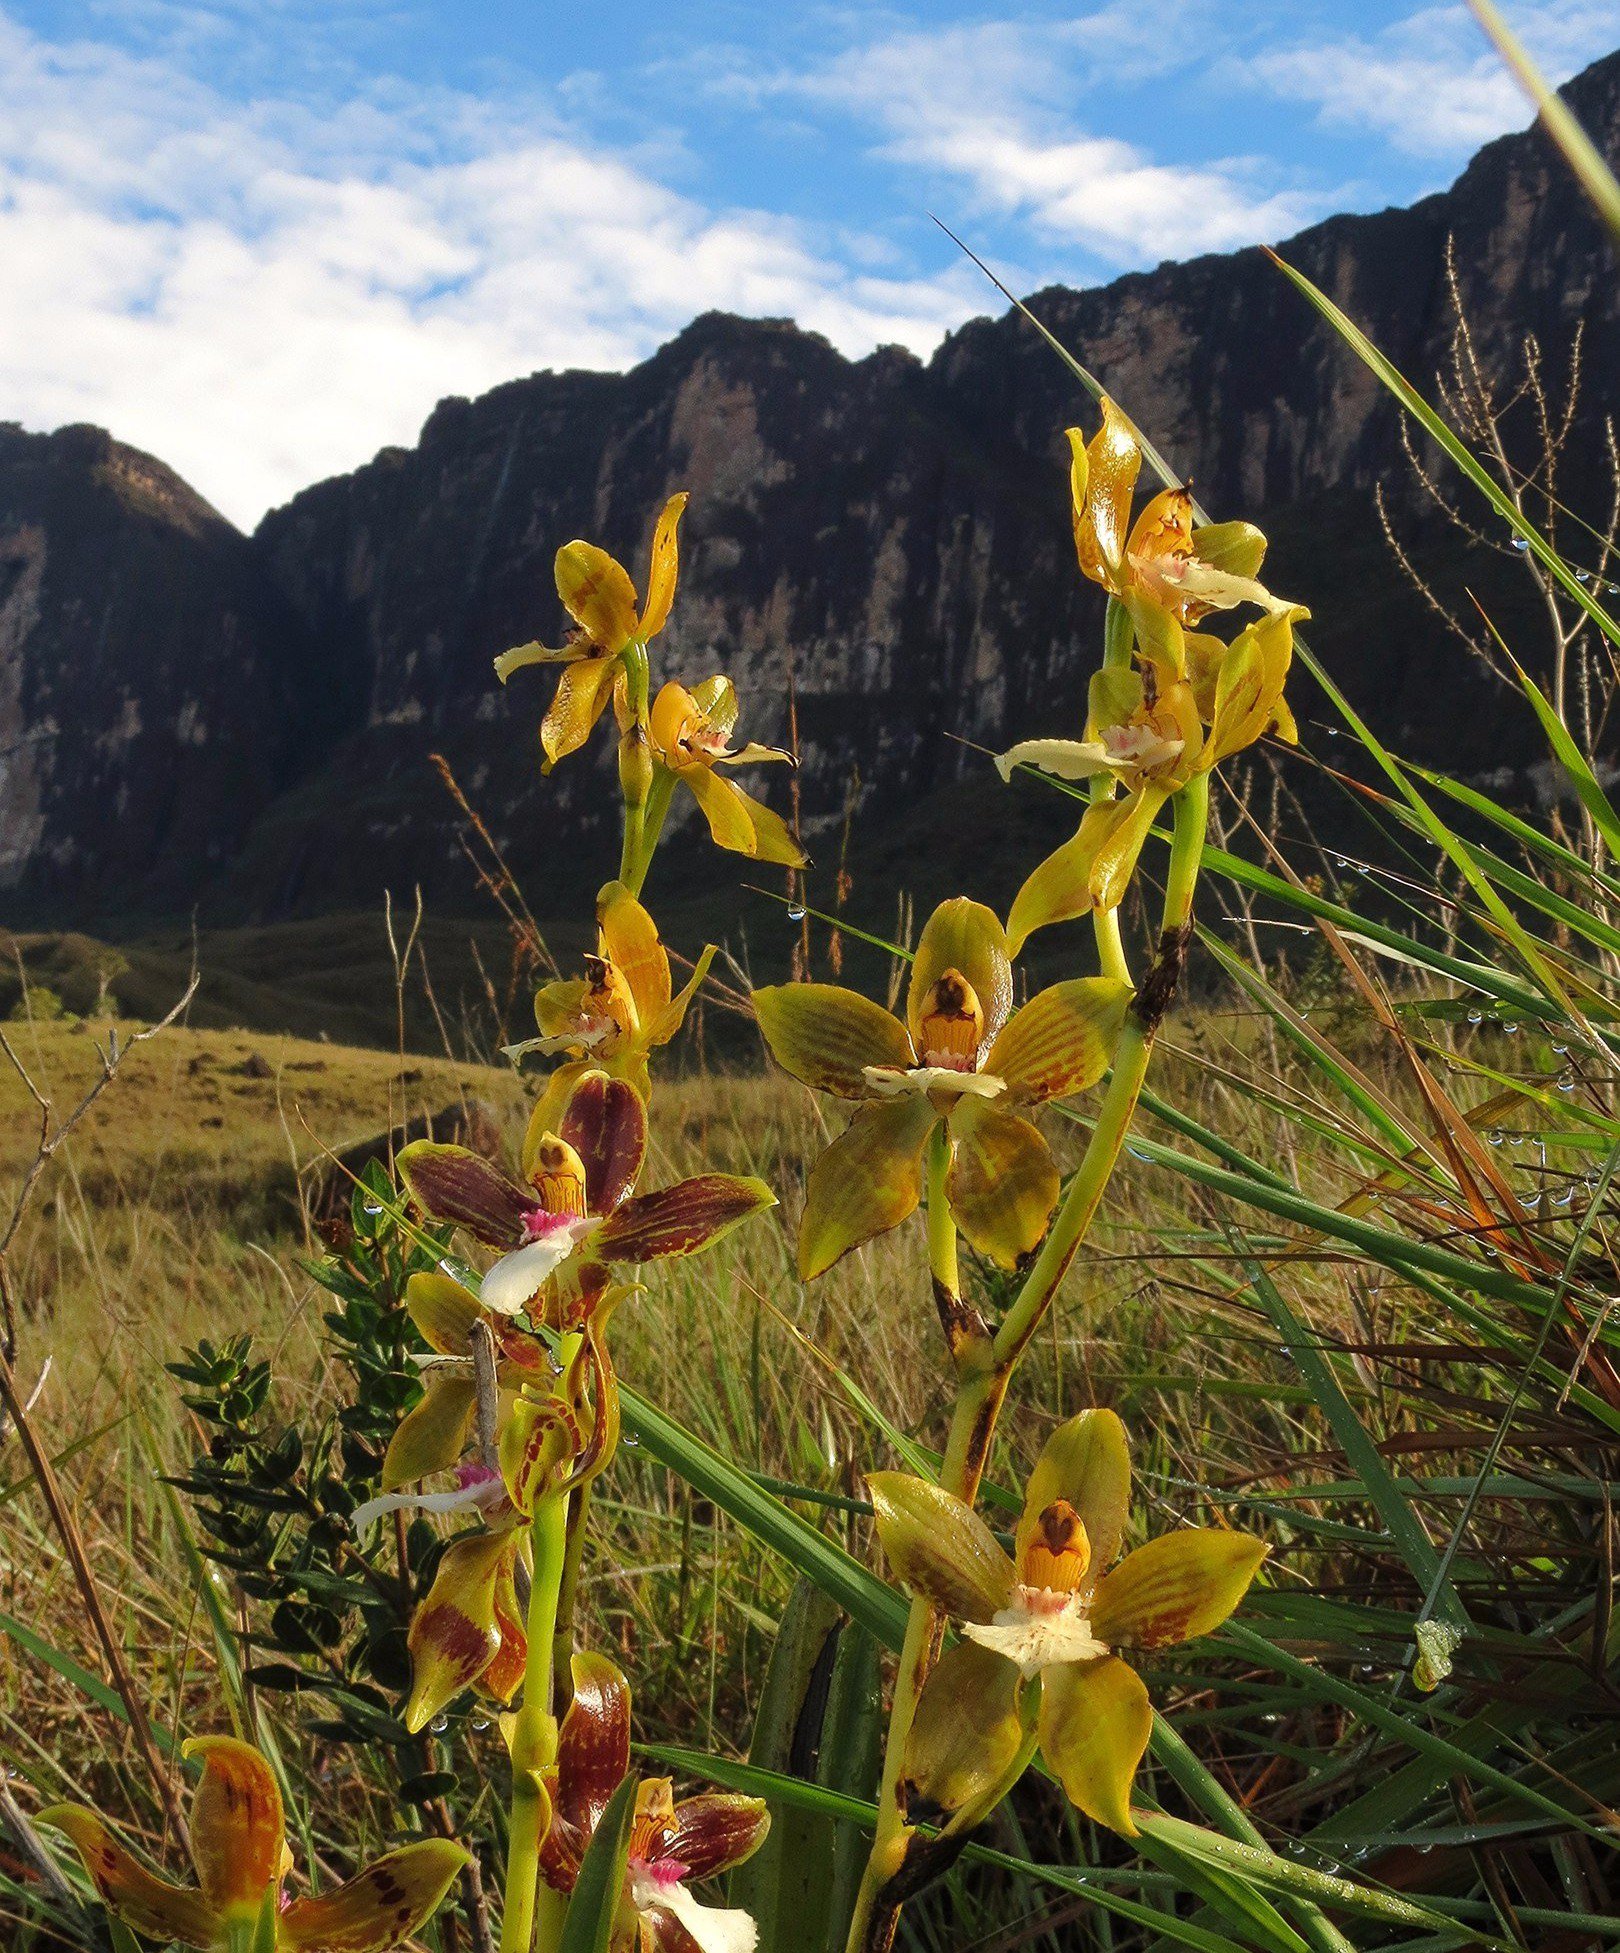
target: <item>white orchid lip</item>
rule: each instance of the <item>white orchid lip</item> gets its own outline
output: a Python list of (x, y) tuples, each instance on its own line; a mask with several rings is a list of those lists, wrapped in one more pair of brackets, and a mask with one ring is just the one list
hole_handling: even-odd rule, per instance
[(1027, 1678), (1047, 1667), (1095, 1661), (1111, 1654), (1110, 1646), (1093, 1635), (1090, 1623), (1090, 1598), (1078, 1594), (1020, 1585), (1015, 1590), (1010, 1604), (996, 1612), (990, 1623), (964, 1623), (964, 1636), (1016, 1663)]
[(1105, 729), (1101, 735), (1102, 743), (1113, 765), (1138, 767), (1147, 770), (1169, 763), (1181, 755), (1186, 744), (1182, 738), (1163, 735), (1148, 725), (1120, 725)]
[(926, 1094), (939, 1091), (959, 1095), (974, 1095), (989, 1098), (998, 1096), (1006, 1090), (1006, 1081), (995, 1074), (959, 1069), (956, 1064), (929, 1063), (905, 1069), (877, 1066), (864, 1066), (862, 1075), (870, 1089), (879, 1096), (896, 1097), (911, 1093)]
[[(629, 1898), (637, 1913), (663, 1912), (679, 1924), (702, 1953), (754, 1953), (758, 1940), (758, 1926), (745, 1910), (710, 1907), (694, 1898), (684, 1883), (685, 1867), (677, 1860), (641, 1861), (631, 1860), (628, 1869)], [(669, 1867), (680, 1867), (672, 1876)]]
[(506, 1488), (502, 1478), (496, 1474), (480, 1478), (453, 1490), (439, 1493), (392, 1493), (380, 1495), (356, 1507), (347, 1520), (351, 1529), (357, 1535), (365, 1531), (379, 1518), (397, 1510), (419, 1511), (441, 1515), (475, 1509), (488, 1514), (506, 1501)]
[(527, 1243), (496, 1261), (482, 1278), (479, 1300), (496, 1313), (510, 1316), (520, 1314), (551, 1275), (571, 1256), (580, 1242), (600, 1225), (599, 1217), (563, 1215), (537, 1208), (524, 1217)]

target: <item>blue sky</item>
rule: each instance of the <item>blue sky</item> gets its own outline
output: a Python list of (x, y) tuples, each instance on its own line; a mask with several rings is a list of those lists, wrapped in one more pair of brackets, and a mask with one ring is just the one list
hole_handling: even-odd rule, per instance
[[(1334, 210), (1382, 208), (1446, 184), (1480, 143), (1529, 117), (1461, 4), (1358, 0), (1253, 0), (1249, 7), (1035, 4), (769, 7), (732, 4), (317, 4), (304, 0), (110, 0), (91, 5), (0, 0), (0, 415), (36, 428), (90, 418), (167, 459), (236, 521), (415, 432), (436, 399), (545, 367), (629, 365), (709, 306), (797, 318), (854, 355), (894, 340), (925, 354), (949, 328), (990, 305), (984, 284), (928, 219), (937, 211), (1020, 286), (1095, 282), (1169, 258), (1279, 239)], [(1509, 15), (1559, 79), (1620, 43), (1614, 0), (1510, 0)]]

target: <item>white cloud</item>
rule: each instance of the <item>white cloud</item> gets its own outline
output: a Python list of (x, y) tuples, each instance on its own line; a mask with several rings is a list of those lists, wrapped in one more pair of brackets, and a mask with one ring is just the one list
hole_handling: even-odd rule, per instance
[(854, 354), (886, 341), (927, 349), (978, 297), (966, 276), (910, 280), (850, 269), (845, 258), (787, 221), (753, 211), (713, 211), (664, 187), (645, 168), (590, 147), (532, 110), (502, 113), (468, 98), (389, 89), (338, 101), (325, 113), (276, 99), (240, 107), (160, 58), (137, 58), (105, 45), (46, 43), (0, 13), (0, 262), (7, 268), (0, 317), (0, 412), (41, 428), (88, 418), (169, 461), (228, 514), (243, 522), (318, 476), (355, 465), (384, 443), (411, 441), (434, 401), (546, 366), (626, 366), (707, 307), (794, 317)]
[(865, 118), (881, 131), (880, 155), (966, 186), (982, 211), (1026, 223), (1043, 242), (1088, 251), (1107, 265), (1123, 267), (1278, 238), (1324, 208), (1324, 197), (1265, 187), (1275, 168), (1241, 156), (1194, 165), (1161, 163), (1136, 144), (1075, 127), (1069, 105), (1091, 86), (1123, 87), (1183, 62), (1189, 23), (1181, 18), (1173, 41), (1149, 27), (1142, 11), (1113, 7), (1054, 27), (1005, 20), (952, 29), (901, 32), (842, 54), (815, 75), (780, 82)]
[[(1532, 110), (1523, 93), (1463, 4), (1426, 6), (1369, 37), (1349, 37), (1272, 50), (1229, 68), (1286, 100), (1313, 106), (1323, 127), (1373, 131), (1407, 154), (1459, 161), (1484, 143), (1530, 122)], [(1562, 82), (1592, 59), (1612, 50), (1620, 33), (1612, 0), (1545, 0), (1545, 4), (1510, 8), (1513, 24), (1554, 81)]]

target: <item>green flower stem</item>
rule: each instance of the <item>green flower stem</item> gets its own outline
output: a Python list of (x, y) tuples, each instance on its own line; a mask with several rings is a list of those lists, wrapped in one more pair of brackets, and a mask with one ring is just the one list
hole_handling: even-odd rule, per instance
[(573, 1493), (569, 1506), (567, 1536), (554, 1637), (553, 1672), (554, 1694), (562, 1688), (571, 1696), (571, 1662), (578, 1590), (585, 1538), (587, 1533), (594, 1480), (588, 1480)]
[[(1092, 920), (1101, 974), (1120, 982), (1131, 983), (1131, 975), (1122, 940), (1118, 908), (1092, 911)], [(1104, 668), (1126, 667), (1130, 664), (1134, 642), (1133, 626), (1129, 611), (1116, 596), (1108, 600), (1104, 636)], [(1100, 773), (1092, 777), (1088, 793), (1092, 804), (1113, 799), (1118, 788), (1112, 774)]]
[(621, 654), (630, 724), (620, 737), (619, 770), (624, 807), (623, 830), (619, 879), (629, 886), (639, 888), (638, 874), (644, 876), (646, 804), (654, 777), (649, 737), (650, 667), (645, 645), (633, 642)]
[[(536, 1506), (531, 1531), (533, 1566), (527, 1624), (528, 1641), (522, 1702), (513, 1722), (510, 1740), (513, 1781), (500, 1953), (529, 1953), (533, 1942), (538, 1953), (548, 1952), (535, 1938), (536, 1893), (539, 1882), (539, 1853), (551, 1815), (540, 1777), (557, 1759), (558, 1726), (553, 1711), (553, 1656), (559, 1596), (567, 1548), (567, 1496), (554, 1492)], [(556, 1919), (556, 1909), (547, 1907), (548, 1918)]]
[(669, 810), (676, 781), (676, 773), (655, 759), (652, 782), (642, 812), (638, 852), (635, 860), (621, 863), (621, 879), (634, 896), (640, 895)]
[[(1174, 827), (1157, 959), (1135, 1000), (1115, 1054), (1110, 1080), (1084, 1155), (1029, 1275), (991, 1342), (967, 1345), (957, 1358), (959, 1385), (940, 1478), (943, 1487), (971, 1506), (976, 1497), (1013, 1371), (1045, 1317), (1091, 1225), (1124, 1147), (1145, 1079), (1160, 1022), (1174, 996), (1191, 931), (1192, 903), (1208, 819), (1209, 777), (1201, 773), (1173, 801)], [(847, 1944), (847, 1953), (887, 1953), (897, 1930), (900, 1906), (883, 1898), (884, 1888), (903, 1865), (911, 1834), (897, 1802), (905, 1745), (923, 1685), (936, 1659), (941, 1621), (931, 1603), (912, 1601), (889, 1724), (876, 1828)], [(937, 1288), (942, 1265), (935, 1247), (934, 1193), (936, 1161), (930, 1154), (929, 1257)], [(955, 1227), (950, 1228), (950, 1277), (955, 1282)]]
[(1010, 1373), (1038, 1329), (1095, 1216), (1123, 1148), (1146, 1077), (1159, 1025), (1176, 992), (1190, 934), (1193, 898), (1208, 820), (1209, 782), (1207, 773), (1196, 776), (1174, 799), (1172, 846), (1164, 900), (1158, 958), (1134, 1001), (1114, 1057), (1110, 1080), (1085, 1152), (1033, 1267), (996, 1333), (994, 1351), (997, 1366)]

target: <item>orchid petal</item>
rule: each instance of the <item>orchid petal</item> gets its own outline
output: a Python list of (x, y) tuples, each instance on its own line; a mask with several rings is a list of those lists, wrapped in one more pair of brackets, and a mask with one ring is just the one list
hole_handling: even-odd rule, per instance
[(610, 701), (619, 670), (618, 657), (588, 658), (564, 667), (554, 697), (541, 723), (541, 742), (545, 757), (544, 771), (549, 772), (553, 766), (585, 744)]
[(753, 1917), (744, 1910), (710, 1907), (697, 1900), (680, 1881), (666, 1883), (632, 1871), (632, 1889), (642, 1910), (666, 1914), (678, 1924), (701, 1953), (753, 1953), (758, 1943), (758, 1929)]
[(560, 1224), (548, 1234), (500, 1258), (483, 1275), (480, 1293), (484, 1307), (501, 1315), (514, 1316), (523, 1312), (547, 1281), (573, 1253), (583, 1235), (593, 1231), (596, 1224), (587, 1219), (575, 1219)]
[(730, 1793), (705, 1793), (678, 1802), (658, 1841), (659, 1855), (678, 1860), (686, 1867), (686, 1876), (695, 1881), (718, 1875), (743, 1863), (762, 1845), (770, 1829), (770, 1812), (763, 1799)]
[(761, 1031), (775, 1061), (801, 1083), (849, 1100), (871, 1096), (865, 1069), (875, 1066), (904, 1070), (914, 1064), (914, 1052), (904, 1027), (892, 1013), (850, 989), (824, 983), (792, 983), (754, 991), (752, 1000)]
[(608, 1215), (630, 1195), (640, 1174), (647, 1150), (647, 1113), (642, 1097), (629, 1082), (595, 1069), (585, 1073), (575, 1085), (557, 1128), (558, 1135), (578, 1153), (586, 1171), (586, 1207), (592, 1215)]
[(1005, 1267), (1014, 1268), (1043, 1238), (1061, 1192), (1059, 1173), (1046, 1142), (1032, 1124), (999, 1105), (972, 1098), (961, 1100), (948, 1117), (953, 1150), (945, 1191), (954, 1219), (975, 1250)]
[(1004, 1078), (1015, 1095), (1038, 1102), (1068, 1096), (1092, 1088), (1107, 1070), (1133, 993), (1129, 985), (1109, 977), (1071, 979), (1040, 992), (1014, 1014), (985, 1057), (985, 1069)]
[(658, 519), (651, 548), (645, 611), (641, 619), (639, 635), (642, 642), (648, 642), (663, 629), (670, 613), (678, 578), (678, 526), (689, 499), (686, 492), (678, 492), (669, 498)]
[(1055, 739), (1033, 739), (1020, 742), (995, 757), (994, 763), (1003, 780), (1008, 781), (1017, 766), (1029, 766), (1058, 778), (1069, 780), (1085, 779), (1110, 769), (1112, 763), (1106, 748), (1098, 741), (1077, 742)]
[(634, 1263), (688, 1255), (708, 1248), (743, 1222), (777, 1203), (773, 1191), (758, 1178), (713, 1174), (693, 1177), (670, 1187), (628, 1199), (603, 1224), (593, 1243), (593, 1254), (609, 1263)]
[(196, 1888), (178, 1886), (152, 1872), (134, 1856), (108, 1824), (95, 1812), (83, 1805), (59, 1804), (40, 1811), (36, 1822), (60, 1831), (70, 1839), (107, 1910), (136, 1931), (160, 1941), (176, 1941), (190, 1948), (209, 1950), (224, 1938), (225, 1926), (217, 1911)]
[(1108, 1645), (1097, 1638), (1084, 1606), (1072, 1598), (1053, 1612), (1032, 1612), (1015, 1605), (999, 1612), (991, 1623), (964, 1623), (964, 1636), (1015, 1665), (1026, 1678), (1055, 1666), (1096, 1661), (1108, 1655)]
[(447, 1372), (430, 1376), (424, 1384), (422, 1399), (402, 1418), (391, 1439), (381, 1469), (380, 1484), (385, 1494), (396, 1492), (399, 1487), (452, 1468), (465, 1449), (478, 1398), (474, 1377)]
[(557, 1763), (557, 1812), (587, 1838), (593, 1833), (618, 1786), (628, 1773), (630, 1760), (631, 1694), (624, 1674), (610, 1659), (598, 1653), (581, 1653), (571, 1659), (573, 1694), (560, 1728)]
[(397, 1156), (396, 1169), (409, 1194), (431, 1223), (462, 1226), (487, 1246), (506, 1249), (519, 1247), (525, 1239), (525, 1218), (535, 1205), (532, 1194), (493, 1163), (464, 1147), (422, 1140), (407, 1145)]
[(925, 1005), (937, 981), (949, 970), (956, 970), (973, 988), (985, 1018), (980, 1049), (996, 1036), (1010, 1013), (1012, 1002), (1012, 977), (1006, 934), (999, 920), (988, 907), (959, 896), (942, 903), (925, 923), (916, 947), (907, 993), (906, 1018), (913, 1044), (923, 1056), (922, 1022)]
[(495, 673), (503, 686), (515, 671), (534, 665), (571, 663), (578, 660), (582, 654), (577, 645), (551, 649), (532, 641), (500, 653), (493, 661)]
[(690, 978), (663, 1010), (648, 1022), (645, 1041), (651, 1046), (661, 1046), (668, 1043), (681, 1028), (690, 1006), (702, 985), (717, 952), (716, 945), (705, 946), (693, 965)]
[(1017, 955), (1030, 935), (1040, 928), (1088, 914), (1092, 910), (1091, 869), (1100, 848), (1125, 815), (1130, 803), (1110, 800), (1092, 804), (1082, 818), (1077, 832), (1035, 868), (1020, 888), (1009, 913), (1007, 933), (1010, 954)]
[(414, 1843), (380, 1857), (354, 1877), (320, 1896), (295, 1898), (283, 1911), (278, 1922), (279, 1943), (295, 1953), (381, 1953), (411, 1938), (436, 1910), (470, 1857), (466, 1850), (449, 1840), (433, 1838)]
[(1117, 1656), (1047, 1669), (1042, 1676), (1038, 1725), (1042, 1752), (1073, 1804), (1096, 1822), (1127, 1836), (1137, 1835), (1130, 1808), (1131, 1785), (1152, 1730), (1152, 1709), (1143, 1680)]
[(689, 787), (705, 815), (714, 841), (721, 847), (763, 861), (792, 868), (805, 867), (807, 858), (779, 815), (704, 765), (681, 768), (680, 777)]
[(478, 1298), (460, 1282), (438, 1269), (414, 1273), (407, 1281), (404, 1298), (405, 1309), (414, 1326), (435, 1353), (451, 1358), (469, 1354), (471, 1333), (481, 1313)]
[(205, 1900), (227, 1920), (257, 1920), (267, 1896), (279, 1891), (285, 1850), (285, 1825), (279, 1785), (261, 1751), (233, 1737), (210, 1736), (193, 1739), (182, 1746), (185, 1757), (201, 1757), (204, 1768), (193, 1799), (190, 1823), (192, 1856)]
[(896, 1098), (859, 1107), (842, 1135), (819, 1157), (809, 1176), (799, 1231), (798, 1260), (801, 1276), (807, 1281), (824, 1272), (848, 1252), (904, 1221), (916, 1209), (921, 1197), (920, 1153), (940, 1116), (926, 1096), (909, 1091)]
[(1020, 1562), (1045, 1510), (1060, 1500), (1072, 1506), (1083, 1524), (1090, 1550), (1090, 1564), (1078, 1590), (1084, 1596), (1118, 1556), (1129, 1508), (1131, 1477), (1128, 1440), (1124, 1425), (1115, 1412), (1101, 1408), (1085, 1410), (1056, 1429), (1046, 1443), (1027, 1481), (1023, 1514), (1015, 1537), (1014, 1557)]
[(1026, 1736), (1020, 1705), (1024, 1686), (1019, 1669), (991, 1651), (964, 1640), (945, 1651), (923, 1688), (904, 1747), (903, 1778), (909, 1788), (906, 1808), (913, 1821), (929, 1810), (952, 1816), (997, 1790)]
[(500, 1632), (496, 1610), (496, 1592), (505, 1555), (515, 1550), (516, 1536), (510, 1532), (482, 1532), (452, 1542), (440, 1560), (431, 1589), (414, 1613), (407, 1638), (413, 1666), (413, 1685), (403, 1716), (408, 1730), (416, 1734), (459, 1693), (476, 1682), (500, 1651)]
[(556, 589), (565, 607), (593, 644), (610, 656), (619, 652), (636, 636), (638, 627), (635, 591), (627, 572), (611, 555), (592, 543), (577, 540), (561, 546), (555, 558)]
[(914, 1594), (944, 1608), (952, 1617), (970, 1622), (988, 1622), (1010, 1602), (1015, 1586), (1014, 1566), (982, 1519), (966, 1504), (939, 1486), (902, 1472), (876, 1472), (867, 1476), (877, 1532), (892, 1573)]
[(1227, 1619), (1245, 1595), (1269, 1548), (1263, 1542), (1243, 1533), (1221, 1529), (1183, 1529), (1156, 1537), (1134, 1551), (1098, 1583), (1093, 1606), (1093, 1621), (1097, 1634), (1112, 1645), (1154, 1648), (1179, 1643), (1208, 1633)]
[(620, 882), (612, 882), (598, 896), (598, 920), (601, 954), (624, 975), (634, 1001), (639, 1022), (645, 1030), (669, 1007), (671, 995), (670, 963), (651, 914)]
[(1110, 398), (1101, 398), (1103, 426), (1089, 444), (1085, 508), (1083, 516), (1076, 514), (1075, 539), (1079, 566), (1087, 576), (1106, 585), (1116, 580), (1123, 563), (1130, 506), (1142, 459), (1132, 426)]

